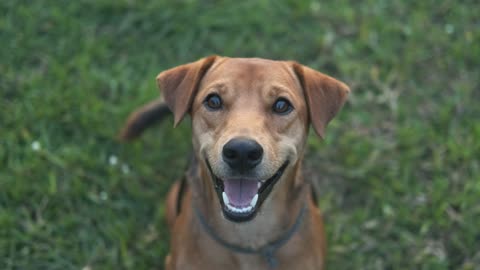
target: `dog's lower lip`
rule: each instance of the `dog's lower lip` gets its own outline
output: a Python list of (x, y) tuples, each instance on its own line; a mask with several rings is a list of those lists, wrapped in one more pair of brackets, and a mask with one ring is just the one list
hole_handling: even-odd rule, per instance
[[(249, 202), (244, 202), (240, 205), (234, 205), (225, 192), (225, 181), (217, 177), (213, 172), (207, 159), (205, 158), (206, 163), (212, 177), (216, 191), (224, 213), (224, 216), (231, 221), (240, 222), (247, 221), (253, 219), (264, 200), (266, 199), (276, 183), (280, 179), (289, 163), (288, 160), (284, 162), (282, 166), (267, 180), (256, 180), (250, 179), (251, 180), (242, 179), (244, 181), (257, 181), (257, 192), (251, 199)], [(240, 181), (241, 179), (233, 180), (234, 181)]]

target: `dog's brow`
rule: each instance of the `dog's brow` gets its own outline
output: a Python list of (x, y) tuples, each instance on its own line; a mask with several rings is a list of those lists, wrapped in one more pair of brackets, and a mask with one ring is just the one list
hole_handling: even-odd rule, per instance
[(276, 85), (271, 86), (271, 87), (268, 93), (269, 95), (274, 96), (285, 95), (290, 96), (291, 90), (285, 86), (276, 84)]
[(223, 82), (216, 82), (211, 84), (210, 84), (205, 87), (205, 89), (212, 90), (216, 90), (222, 93), (219, 94), (223, 94), (228, 89), (227, 85)]

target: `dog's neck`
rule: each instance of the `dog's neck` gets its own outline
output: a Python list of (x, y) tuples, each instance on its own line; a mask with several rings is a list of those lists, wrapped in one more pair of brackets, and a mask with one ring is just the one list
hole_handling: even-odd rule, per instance
[(192, 202), (194, 206), (205, 216), (205, 221), (210, 227), (215, 234), (226, 242), (237, 245), (255, 248), (261, 247), (282, 237), (294, 224), (302, 209), (306, 204), (306, 200), (309, 198), (308, 185), (302, 178), (300, 163), (297, 163), (280, 181), (269, 196), (264, 202), (256, 216), (251, 221), (238, 223), (224, 218), (218, 198), (213, 187), (213, 183), (207, 170), (202, 169), (202, 166), (197, 166), (197, 170), (192, 171), (190, 182), (193, 186), (192, 191), (193, 195)]

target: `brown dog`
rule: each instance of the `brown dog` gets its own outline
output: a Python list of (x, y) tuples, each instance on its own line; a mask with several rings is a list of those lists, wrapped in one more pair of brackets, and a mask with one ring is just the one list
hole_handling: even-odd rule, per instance
[[(211, 56), (190, 64), (182, 65), (160, 73), (157, 78), (158, 85), (163, 92), (166, 104), (173, 113), (176, 126), (188, 112), (191, 116), (192, 125), (194, 157), (184, 181), (176, 183), (169, 192), (167, 199), (167, 218), (171, 234), (171, 251), (165, 262), (167, 269), (323, 269), (325, 258), (325, 240), (321, 216), (313, 199), (310, 183), (302, 177), (302, 163), (310, 122), (318, 135), (323, 137), (328, 123), (343, 105), (350, 89), (342, 82), (309, 68), (293, 62)], [(123, 138), (130, 139), (138, 135), (152, 122), (165, 114), (167, 108), (159, 101), (155, 101), (132, 114), (122, 134)]]

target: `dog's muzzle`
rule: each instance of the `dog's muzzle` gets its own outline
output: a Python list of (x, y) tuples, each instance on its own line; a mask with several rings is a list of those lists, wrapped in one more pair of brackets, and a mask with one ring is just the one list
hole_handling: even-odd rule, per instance
[(282, 176), (290, 161), (285, 161), (281, 167), (269, 179), (259, 180), (248, 178), (241, 178), (221, 179), (214, 174), (208, 161), (206, 158), (206, 163), (212, 177), (215, 189), (222, 207), (223, 212), (225, 217), (231, 221), (240, 222), (248, 221), (254, 218), (259, 209), (272, 190), (274, 186)]

